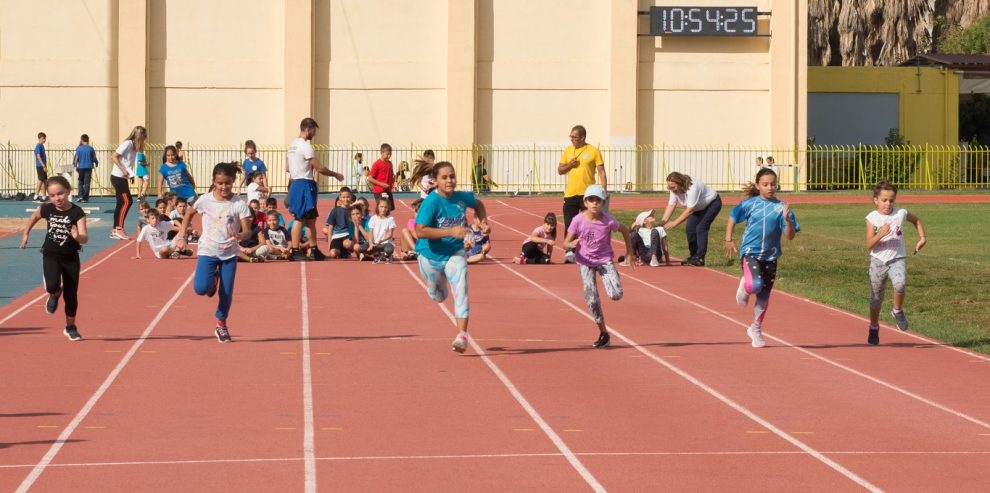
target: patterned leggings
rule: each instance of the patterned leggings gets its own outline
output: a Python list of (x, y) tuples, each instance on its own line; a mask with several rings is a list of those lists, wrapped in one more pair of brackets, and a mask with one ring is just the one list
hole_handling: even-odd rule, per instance
[(895, 291), (900, 294), (904, 294), (906, 287), (906, 279), (907, 271), (905, 258), (900, 258), (886, 263), (871, 257), (869, 273), (871, 284), (871, 300), (870, 305), (872, 310), (877, 310), (882, 306), (885, 294), (887, 279), (889, 278)]
[(455, 317), (461, 319), (467, 319), (469, 315), (468, 284), (466, 256), (462, 252), (451, 257), (446, 261), (440, 261), (429, 259), (423, 255), (418, 256), (418, 261), (421, 275), (426, 285), (430, 298), (439, 303), (443, 302), (449, 295), (447, 284), (449, 282), (454, 294)]
[(743, 276), (741, 282), (747, 293), (756, 295), (756, 300), (754, 306), (754, 320), (753, 325), (758, 328), (762, 325), (768, 305), (770, 296), (775, 282), (777, 269), (777, 261), (761, 261), (750, 255), (745, 255), (742, 259)]
[(600, 276), (607, 295), (611, 300), (618, 300), (622, 298), (623, 294), (619, 273), (611, 261), (606, 264), (598, 266), (587, 266), (579, 263), (579, 271), (582, 279), (584, 296), (587, 304), (596, 323), (600, 324), (604, 323), (604, 318), (601, 305), (601, 301), (598, 290), (596, 280), (596, 274)]

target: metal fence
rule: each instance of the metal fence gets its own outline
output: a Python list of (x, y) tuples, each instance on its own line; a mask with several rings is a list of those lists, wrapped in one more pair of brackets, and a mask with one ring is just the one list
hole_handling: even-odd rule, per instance
[[(699, 179), (719, 190), (738, 190), (756, 174), (756, 157), (774, 156), (781, 186), (784, 191), (861, 189), (869, 188), (880, 178), (886, 178), (904, 189), (984, 189), (990, 187), (990, 148), (957, 146), (812, 146), (797, 148), (650, 145), (646, 146), (601, 146), (610, 189), (631, 192), (666, 191), (665, 178), (669, 172), (678, 171)], [(412, 168), (415, 157), (428, 148), (434, 149), (438, 161), (451, 161), (455, 166), (460, 188), (488, 193), (525, 194), (563, 192), (565, 178), (556, 172), (564, 146), (540, 146), (479, 145), (456, 147), (410, 145), (393, 145), (392, 162), (397, 173), (404, 161)], [(370, 166), (379, 157), (378, 145), (317, 146), (317, 158), (328, 167), (346, 175), (343, 183), (321, 176), (320, 191), (335, 191), (341, 184), (360, 185), (354, 159), (359, 152), (364, 156), (362, 166)], [(8, 144), (0, 146), (0, 193), (31, 192), (36, 184), (33, 147)], [(243, 161), (242, 145), (186, 145), (186, 160), (201, 193), (209, 187), (212, 166), (218, 162)], [(259, 146), (258, 155), (269, 168), (269, 181), (276, 193), (285, 193), (289, 177), (283, 172), (286, 146)], [(92, 174), (91, 194), (112, 195), (109, 178), (115, 146), (95, 146), (100, 164)], [(47, 145), (50, 173), (71, 175), (74, 146)], [(153, 144), (146, 147), (151, 183), (149, 190), (154, 193), (158, 178), (157, 163), (161, 163), (164, 145)], [(479, 178), (485, 172), (493, 183), (486, 184)]]

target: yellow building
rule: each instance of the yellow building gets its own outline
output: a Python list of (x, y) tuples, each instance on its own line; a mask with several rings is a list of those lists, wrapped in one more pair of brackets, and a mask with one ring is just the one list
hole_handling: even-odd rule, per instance
[(929, 67), (808, 67), (808, 137), (817, 145), (884, 144), (884, 139), (891, 128), (897, 128), (909, 145), (957, 145), (959, 130), (959, 97), (960, 77), (955, 71)]
[(373, 0), (0, 0), (0, 140), (30, 145), (37, 131), (47, 131), (50, 142), (71, 144), (85, 131), (98, 143), (116, 142), (138, 123), (149, 127), (152, 142), (237, 143), (249, 138), (267, 144), (286, 144), (302, 116), (314, 116), (322, 125), (319, 144), (410, 142), (439, 145), (537, 143), (563, 143), (572, 124), (585, 124), (592, 142), (607, 144), (741, 144), (786, 147), (804, 142), (807, 0), (698, 0), (686, 3), (703, 6), (755, 6), (760, 12), (758, 37), (638, 36), (649, 32), (649, 16), (638, 15), (658, 2), (627, 0), (422, 0), (416, 2)]

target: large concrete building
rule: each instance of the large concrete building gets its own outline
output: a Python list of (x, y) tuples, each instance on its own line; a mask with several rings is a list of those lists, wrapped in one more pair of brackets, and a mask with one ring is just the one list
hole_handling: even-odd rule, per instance
[(437, 145), (563, 143), (572, 124), (583, 123), (589, 130), (589, 141), (605, 144), (705, 144), (789, 147), (806, 143), (806, 0), (697, 0), (682, 3), (700, 6), (753, 6), (760, 10), (758, 36), (650, 36), (649, 16), (640, 14), (659, 2), (625, 0), (67, 0), (0, 0), (0, 140), (30, 145), (39, 129), (47, 132), (51, 143), (73, 144), (84, 131), (98, 143), (116, 143), (137, 123), (148, 126), (152, 142), (236, 144), (250, 138), (262, 144), (286, 144), (301, 118), (312, 114), (323, 126), (317, 142), (327, 144), (395, 142)]

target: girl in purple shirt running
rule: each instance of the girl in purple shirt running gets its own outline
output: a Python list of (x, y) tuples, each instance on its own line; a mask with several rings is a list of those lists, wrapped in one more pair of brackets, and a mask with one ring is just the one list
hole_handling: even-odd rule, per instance
[(595, 184), (588, 187), (585, 192), (583, 201), (586, 209), (575, 217), (570, 224), (564, 244), (565, 249), (575, 249), (576, 259), (582, 279), (585, 300), (600, 331), (599, 339), (592, 345), (596, 348), (607, 347), (610, 343), (610, 337), (605, 324), (596, 279), (596, 274), (601, 277), (607, 296), (613, 300), (619, 300), (623, 294), (620, 278), (613, 261), (613, 251), (611, 245), (611, 232), (618, 231), (622, 234), (626, 245), (626, 256), (631, 255), (632, 249), (628, 228), (603, 211), (605, 200), (605, 190), (599, 185)]

